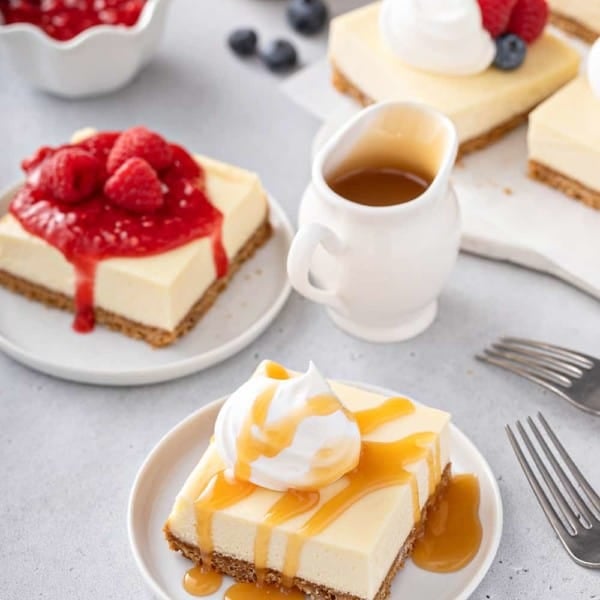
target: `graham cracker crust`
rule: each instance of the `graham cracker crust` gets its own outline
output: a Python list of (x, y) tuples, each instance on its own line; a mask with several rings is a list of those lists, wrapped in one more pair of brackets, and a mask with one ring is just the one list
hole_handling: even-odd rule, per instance
[[(341, 592), (295, 577), (292, 584), (312, 600), (385, 600), (390, 596), (393, 579), (412, 553), (415, 542), (422, 536), (428, 513), (438, 502), (451, 477), (451, 466), (449, 463), (442, 474), (440, 482), (422, 510), (420, 520), (414, 527), (398, 553), (379, 590), (373, 599), (361, 598), (350, 594)], [(238, 582), (256, 582), (256, 572), (254, 564), (216, 552), (212, 556), (212, 568), (218, 572), (232, 577)], [(182, 541), (173, 535), (167, 524), (164, 528), (165, 536), (172, 550), (181, 552), (184, 556), (198, 565), (202, 565), (202, 557), (198, 548)], [(280, 587), (282, 580), (282, 573), (269, 569), (265, 577), (265, 583)]]
[(577, 37), (590, 44), (596, 41), (596, 39), (600, 36), (600, 32), (595, 31), (579, 21), (573, 18), (556, 11), (552, 11), (550, 15), (550, 22), (557, 27), (568, 33)]
[(594, 209), (600, 210), (600, 192), (592, 189), (577, 181), (543, 164), (533, 160), (529, 160), (528, 167), (528, 173), (531, 178), (539, 181), (557, 189), (569, 196), (584, 203)]
[[(486, 132), (469, 140), (464, 141), (460, 144), (458, 154), (459, 158), (488, 146), (502, 138), (508, 133), (523, 123), (527, 121), (529, 111), (516, 115)], [(367, 106), (376, 103), (373, 99), (368, 96), (347, 78), (339, 69), (335, 64), (332, 64), (332, 83), (335, 88), (342, 93), (349, 96), (357, 101), (363, 106)]]
[[(126, 318), (122, 316), (99, 307), (94, 308), (96, 324), (101, 325), (135, 339), (144, 341), (156, 348), (168, 346), (187, 333), (194, 327), (211, 307), (242, 264), (248, 259), (270, 238), (272, 231), (267, 215), (263, 222), (239, 251), (230, 263), (227, 275), (213, 283), (193, 306), (177, 326), (174, 331), (170, 331), (146, 325)], [(14, 292), (53, 308), (74, 312), (74, 299), (64, 294), (53, 291), (0, 269), (0, 284)]]

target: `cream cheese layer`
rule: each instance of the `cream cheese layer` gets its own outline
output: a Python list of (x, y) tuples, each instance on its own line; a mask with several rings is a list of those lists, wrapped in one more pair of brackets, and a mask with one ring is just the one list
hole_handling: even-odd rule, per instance
[(379, 25), (380, 3), (375, 3), (336, 18), (331, 25), (329, 53), (331, 61), (349, 81), (374, 101), (398, 100), (422, 102), (440, 110), (454, 121), (461, 142), (475, 138), (519, 115), (527, 112), (578, 74), (580, 55), (564, 41), (547, 32), (540, 39), (529, 47), (524, 64), (518, 69), (508, 72), (490, 68), (479, 74), (468, 76), (447, 76), (420, 71), (405, 64), (389, 47), (381, 35)]
[(598, 167), (600, 159), (600, 98), (594, 95), (585, 77), (576, 79), (538, 107), (530, 116), (528, 138), (529, 158), (553, 169), (575, 180), (592, 189), (600, 191), (600, 171)]
[[(165, 253), (141, 258), (117, 258), (100, 261), (96, 275), (95, 298), (96, 306), (142, 324), (172, 331), (215, 280), (216, 276), (210, 238), (197, 240)], [(205, 170), (207, 187), (212, 202), (224, 215), (223, 242), (228, 258), (232, 259), (263, 221), (268, 213), (267, 199), (258, 177), (252, 173), (199, 155), (197, 159)], [(0, 269), (33, 283), (72, 297), (75, 289), (75, 273), (73, 267), (58, 250), (41, 239), (26, 232), (14, 217), (9, 214), (0, 219)]]

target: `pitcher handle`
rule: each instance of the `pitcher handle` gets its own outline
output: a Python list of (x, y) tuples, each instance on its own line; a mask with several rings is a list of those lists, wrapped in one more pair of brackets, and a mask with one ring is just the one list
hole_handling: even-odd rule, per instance
[(295, 290), (307, 298), (315, 302), (340, 310), (341, 304), (336, 290), (317, 287), (310, 282), (311, 263), (314, 253), (319, 245), (327, 252), (332, 255), (337, 256), (342, 253), (344, 245), (338, 236), (329, 228), (321, 224), (312, 222), (301, 226), (294, 238), (287, 258), (287, 270), (290, 281)]

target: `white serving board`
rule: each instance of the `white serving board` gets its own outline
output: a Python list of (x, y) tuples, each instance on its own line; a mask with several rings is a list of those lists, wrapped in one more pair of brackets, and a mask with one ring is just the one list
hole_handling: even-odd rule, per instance
[[(462, 160), (455, 170), (453, 180), (460, 202), (463, 219), (463, 232), (461, 246), (463, 250), (491, 258), (509, 261), (554, 275), (600, 299), (600, 212), (587, 207), (546, 186), (530, 180), (527, 176), (526, 126), (522, 126), (499, 142)], [(331, 85), (328, 61), (323, 59), (288, 79), (283, 85), (284, 91), (294, 100), (325, 123), (315, 139), (315, 150), (347, 119), (360, 108), (356, 103), (338, 93)]]

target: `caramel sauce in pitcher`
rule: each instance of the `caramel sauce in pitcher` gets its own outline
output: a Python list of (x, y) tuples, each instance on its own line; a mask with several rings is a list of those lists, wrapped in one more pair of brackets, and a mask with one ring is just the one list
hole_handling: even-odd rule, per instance
[(349, 201), (367, 206), (378, 207), (391, 206), (409, 202), (421, 196), (427, 189), (431, 182), (423, 176), (411, 171), (389, 166), (369, 167), (338, 173), (327, 180), (328, 185), (335, 193)]

